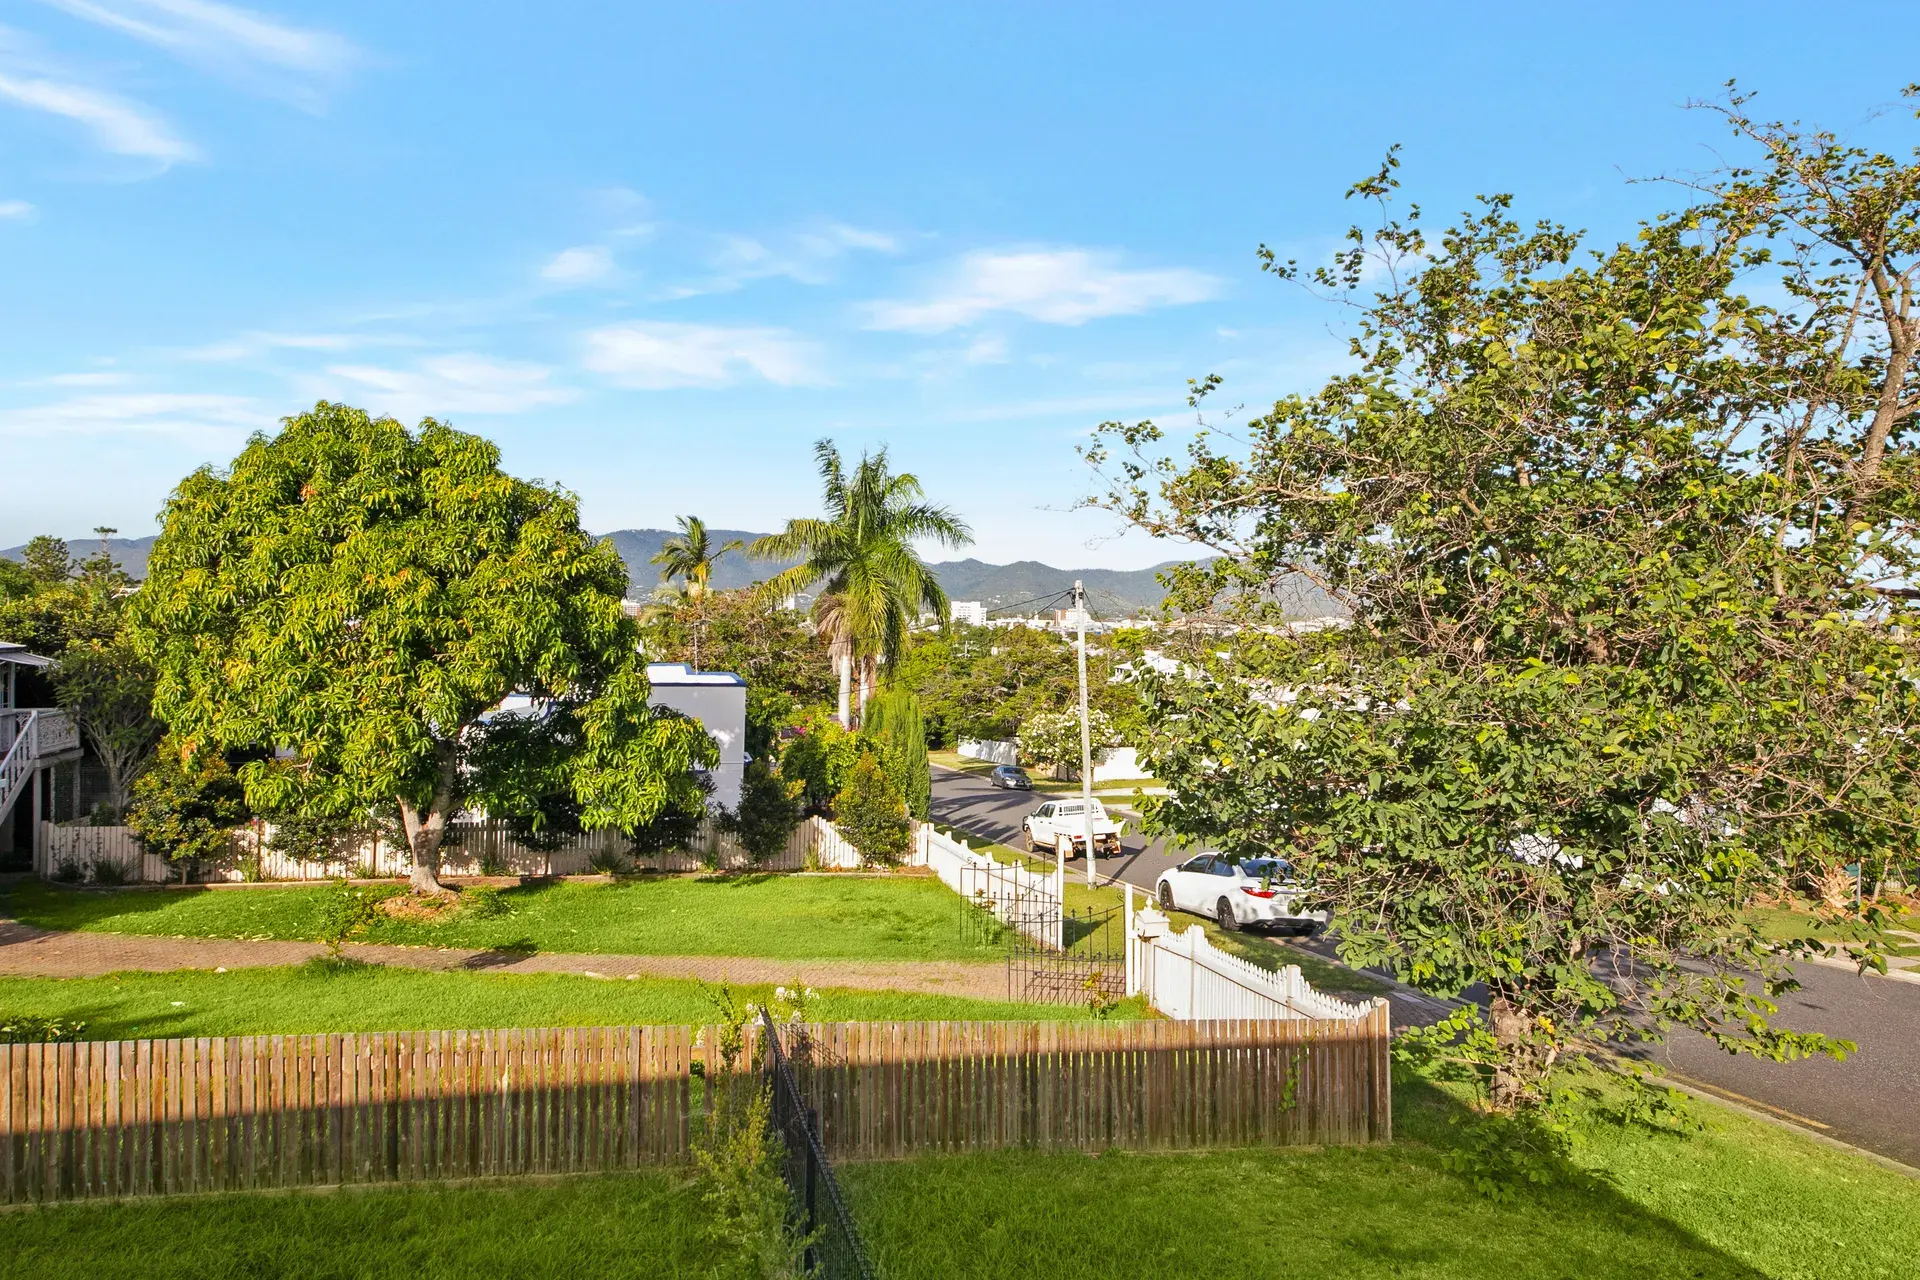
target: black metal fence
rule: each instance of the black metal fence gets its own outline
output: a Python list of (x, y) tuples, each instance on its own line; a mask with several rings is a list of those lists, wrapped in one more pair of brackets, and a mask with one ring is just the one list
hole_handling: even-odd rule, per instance
[(1061, 922), (1063, 949), (1042, 945), (1027, 934), (1011, 930), (1007, 938), (1008, 998), (1036, 1002), (1101, 1006), (1118, 1000), (1125, 995), (1125, 922), (1120, 908), (1068, 910)]
[(794, 1223), (807, 1240), (805, 1263), (808, 1274), (830, 1280), (875, 1280), (876, 1273), (867, 1257), (859, 1232), (821, 1143), (815, 1115), (807, 1104), (781, 1040), (779, 1029), (764, 1009), (762, 1015), (772, 1098), (772, 1120), (786, 1147), (783, 1170), (790, 1193)]

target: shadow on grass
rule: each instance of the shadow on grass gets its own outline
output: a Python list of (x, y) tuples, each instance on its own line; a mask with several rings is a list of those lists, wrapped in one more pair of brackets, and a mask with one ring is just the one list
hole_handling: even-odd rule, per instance
[(1444, 1091), (1403, 1073), (1396, 1075), (1396, 1143), (1386, 1146), (1099, 1154), (1010, 1151), (841, 1167), (841, 1174), (879, 1270), (895, 1280), (1037, 1275), (1073, 1280), (1146, 1276), (1245, 1277), (1395, 1277), (1626, 1280), (1653, 1276), (1764, 1280), (1766, 1275), (1569, 1164), (1504, 1201), (1489, 1199), (1447, 1164), (1473, 1119), (1471, 1111)]
[(0, 893), (0, 913), (28, 925), (47, 930), (75, 930), (164, 911), (184, 900), (201, 898), (216, 891), (204, 886), (167, 887), (89, 888), (58, 886), (35, 880), (10, 886)]

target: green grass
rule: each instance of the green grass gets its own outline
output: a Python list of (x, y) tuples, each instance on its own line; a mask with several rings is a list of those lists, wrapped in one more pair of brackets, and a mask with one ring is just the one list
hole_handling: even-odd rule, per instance
[[(710, 986), (693, 980), (648, 978), (601, 980), (573, 975), (441, 973), (380, 966), (332, 967), (318, 962), (302, 966), (215, 972), (202, 970), (62, 979), (0, 977), (0, 1011), (84, 1021), (89, 1040), (422, 1029), (706, 1023), (714, 1018)], [(826, 1021), (1075, 1020), (1091, 1016), (1081, 1007), (827, 988), (821, 994), (818, 1016)], [(771, 999), (770, 986), (733, 987), (757, 1004)], [(1117, 1016), (1145, 1016), (1138, 1003), (1128, 1003)]]
[(0, 1213), (0, 1250), (9, 1275), (47, 1280), (231, 1280), (286, 1276), (310, 1280), (468, 1280), (607, 1277), (729, 1276), (727, 1253), (706, 1237), (708, 1214), (692, 1181), (680, 1174), (648, 1173), (458, 1187), (351, 1189), (325, 1194), (234, 1195), (47, 1207)]
[[(363, 936), (363, 941), (444, 947), (530, 949), (548, 952), (758, 956), (778, 959), (993, 960), (995, 949), (963, 940), (961, 922), (967, 906), (935, 879), (921, 876), (870, 877), (747, 875), (709, 878), (673, 877), (604, 883), (549, 883), (506, 889), (502, 895), (512, 914), (483, 919), (465, 911), (442, 923), (425, 924), (383, 919)], [(166, 890), (82, 890), (26, 881), (0, 895), (0, 912), (41, 928), (157, 936), (307, 940), (317, 939), (331, 886)]]
[[(1863, 944), (1875, 938), (1876, 931), (1864, 924), (1832, 922), (1821, 918), (1810, 904), (1797, 903), (1792, 906), (1756, 908), (1748, 916), (1764, 937), (1781, 940), (1813, 938), (1826, 943)], [(1877, 932), (1877, 939), (1889, 956), (1920, 956), (1920, 918), (1920, 914), (1890, 904), (1882, 908), (1888, 918), (1889, 928)]]
[(1920, 1182), (1718, 1108), (1702, 1107), (1703, 1133), (1679, 1135), (1598, 1124), (1557, 1183), (1525, 1189), (1506, 1204), (1484, 1198), (1442, 1162), (1458, 1105), (1422, 1082), (1403, 1080), (1396, 1092), (1399, 1128), (1410, 1136), (1389, 1147), (1099, 1155), (1010, 1152), (848, 1167), (840, 1172), (882, 1273), (894, 1280), (1030, 1275), (1069, 1280), (1147, 1276), (1232, 1280), (1277, 1277), (1607, 1280), (1690, 1277), (1784, 1280), (1866, 1280), (1911, 1274)]

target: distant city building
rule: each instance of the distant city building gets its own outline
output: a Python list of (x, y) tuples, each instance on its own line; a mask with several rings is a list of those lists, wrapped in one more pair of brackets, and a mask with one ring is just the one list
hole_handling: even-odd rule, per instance
[(950, 621), (976, 627), (987, 625), (987, 613), (985, 605), (979, 601), (953, 601), (950, 605)]

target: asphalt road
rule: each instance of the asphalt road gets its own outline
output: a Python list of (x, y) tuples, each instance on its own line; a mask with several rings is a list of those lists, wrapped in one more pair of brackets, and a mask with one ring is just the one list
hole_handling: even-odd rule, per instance
[[(1920, 1168), (1920, 985), (1820, 966), (1803, 964), (1796, 969), (1804, 990), (1781, 999), (1781, 1025), (1853, 1040), (1859, 1051), (1843, 1063), (1823, 1059), (1781, 1064), (1730, 1055), (1694, 1032), (1674, 1032), (1665, 1042), (1645, 1047), (1638, 1055), (1659, 1063), (1674, 1077), (1854, 1145)], [(935, 768), (931, 814), (938, 820), (996, 841), (1017, 845), (1023, 817), (1047, 798), (1044, 793), (999, 791), (976, 776)], [(1159, 841), (1149, 841), (1131, 829), (1123, 837), (1123, 857), (1100, 862), (1102, 878), (1118, 878), (1150, 892), (1158, 873), (1179, 859)], [(1441, 1006), (1403, 989), (1390, 996), (1396, 1025), (1432, 1021)], [(1336, 958), (1333, 944), (1322, 937), (1304, 945), (1329, 959)], [(1084, 875), (1084, 864), (1072, 863), (1068, 875)]]

